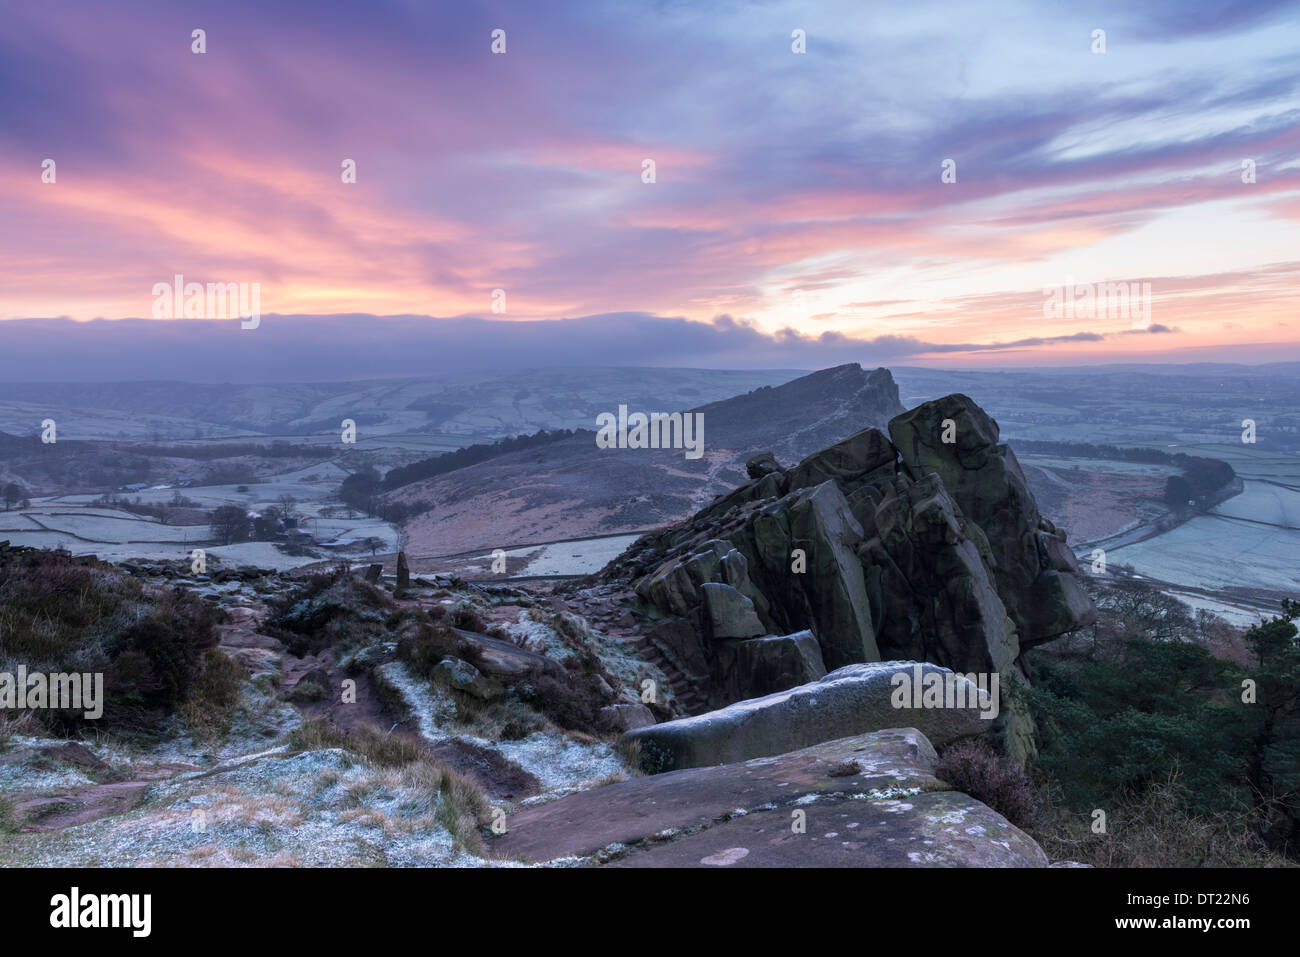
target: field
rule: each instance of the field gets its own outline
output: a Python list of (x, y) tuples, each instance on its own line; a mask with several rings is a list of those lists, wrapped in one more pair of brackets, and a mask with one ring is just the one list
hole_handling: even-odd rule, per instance
[(540, 577), (562, 577), (587, 575), (598, 571), (619, 555), (639, 537), (639, 533), (602, 536), (504, 549), (507, 564), (505, 574), (492, 572), (493, 554), (489, 551), (475, 551), (457, 555), (410, 559), (413, 570), (423, 574), (452, 574), (468, 579), (488, 578), (498, 580)]
[(271, 506), (281, 507), (285, 495), (293, 499), (292, 509), (299, 517), (301, 530), (313, 540), (293, 554), (270, 541), (251, 541), (219, 546), (207, 524), (168, 524), (152, 516), (97, 504), (95, 495), (68, 495), (34, 499), (31, 506), (0, 513), (0, 539), (19, 545), (65, 549), (75, 555), (95, 555), (107, 561), (152, 560), (190, 561), (192, 549), (201, 548), (220, 563), (286, 570), (335, 558), (358, 560), (395, 552), (401, 547), (402, 535), (395, 526), (372, 517), (362, 516), (332, 502), (347, 471), (334, 462), (322, 462), (287, 472), (247, 486), (227, 485), (147, 489), (128, 494), (131, 502), (143, 505), (167, 505), (178, 493), (207, 511), (229, 503), (241, 506), (255, 514)]
[(1131, 565), (1138, 574), (1171, 584), (1230, 593), (1243, 598), (1253, 593), (1300, 596), (1300, 530), (1293, 522), (1300, 499), (1300, 494), (1263, 483), (1247, 481), (1243, 492), (1210, 512), (1154, 538), (1112, 550), (1110, 560)]

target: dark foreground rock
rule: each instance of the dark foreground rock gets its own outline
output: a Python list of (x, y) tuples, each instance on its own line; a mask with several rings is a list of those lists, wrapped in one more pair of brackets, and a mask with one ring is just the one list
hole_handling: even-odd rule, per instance
[(893, 729), (833, 741), (784, 755), (716, 767), (687, 769), (583, 791), (509, 816), (507, 834), (488, 840), (493, 856), (536, 862), (577, 857), (589, 863), (619, 866), (868, 867), (919, 866), (1046, 867), (1046, 857), (1033, 840), (988, 807), (934, 778), (935, 751), (924, 735), (914, 729)]
[[(909, 725), (917, 728), (938, 746), (991, 731), (993, 714), (981, 718), (981, 701), (976, 686), (966, 678), (934, 665), (912, 662), (884, 662), (845, 666), (815, 681), (773, 694), (738, 702), (716, 711), (629, 731), (623, 741), (637, 744), (642, 769), (649, 773), (724, 764), (784, 753), (852, 735)], [(914, 685), (918, 668), (922, 681), (943, 682), (959, 692), (963, 707), (912, 707), (913, 695), (896, 695), (896, 675)], [(994, 710), (986, 699), (983, 704), (986, 714)], [(901, 699), (905, 707), (894, 706)]]

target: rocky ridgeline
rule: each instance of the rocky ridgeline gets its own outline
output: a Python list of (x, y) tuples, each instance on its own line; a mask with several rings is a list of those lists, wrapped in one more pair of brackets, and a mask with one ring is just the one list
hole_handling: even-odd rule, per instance
[(711, 709), (821, 680), (829, 671), (872, 661), (929, 662), (959, 673), (999, 674), (1002, 700), (996, 728), (1009, 752), (1022, 758), (1033, 749), (1033, 727), (1014, 693), (1018, 658), (1027, 648), (1093, 622), (1096, 611), (1078, 579), (1079, 568), (1062, 532), (1040, 515), (1013, 451), (1000, 442), (996, 423), (968, 397), (954, 393), (892, 418), (887, 431), (864, 429), (784, 470), (769, 452), (748, 461), (749, 481), (676, 526), (643, 537), (601, 574), (606, 583), (631, 583), (646, 624), (645, 638)]

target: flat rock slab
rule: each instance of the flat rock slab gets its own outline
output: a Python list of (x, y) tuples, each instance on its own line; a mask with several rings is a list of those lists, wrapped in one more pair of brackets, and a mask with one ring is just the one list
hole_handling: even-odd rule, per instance
[(1049, 861), (1034, 841), (991, 809), (958, 791), (937, 791), (885, 801), (839, 795), (806, 804), (805, 832), (793, 833), (791, 807), (761, 810), (733, 818), (677, 840), (638, 847), (607, 865), (621, 867), (1046, 867)]
[(780, 811), (788, 830), (791, 810), (807, 806), (810, 810), (824, 802), (848, 800), (851, 795), (874, 795), (885, 800), (905, 792), (918, 793), (947, 789), (932, 773), (936, 752), (922, 733), (909, 728), (880, 731), (825, 743), (780, 756), (759, 758), (732, 765), (686, 769), (632, 780), (571, 794), (552, 802), (508, 814), (506, 834), (488, 840), (492, 856), (536, 862), (569, 857), (587, 857), (612, 845), (634, 845), (666, 834), (713, 827), (740, 812)]

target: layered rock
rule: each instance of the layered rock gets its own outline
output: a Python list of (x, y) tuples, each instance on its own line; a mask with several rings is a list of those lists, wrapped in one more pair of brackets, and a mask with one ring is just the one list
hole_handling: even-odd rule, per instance
[[(887, 659), (931, 662), (961, 673), (1001, 673), (1006, 692), (1023, 648), (1089, 624), (1097, 614), (1076, 576), (1078, 569), (1064, 534), (1040, 515), (1013, 452), (999, 441), (998, 425), (966, 396), (952, 395), (901, 414), (889, 422), (889, 434), (865, 428), (784, 471), (770, 454), (754, 456), (746, 467), (750, 480), (683, 522), (641, 539), (603, 573), (607, 579), (632, 580), (649, 622), (648, 640), (689, 680), (708, 706), (716, 708), (757, 693), (735, 674), (738, 651), (728, 643), (753, 639), (757, 620), (764, 636), (787, 636), (806, 630), (815, 638), (826, 668)], [(1027, 719), (1013, 703), (999, 725), (1013, 753), (1032, 747)]]

